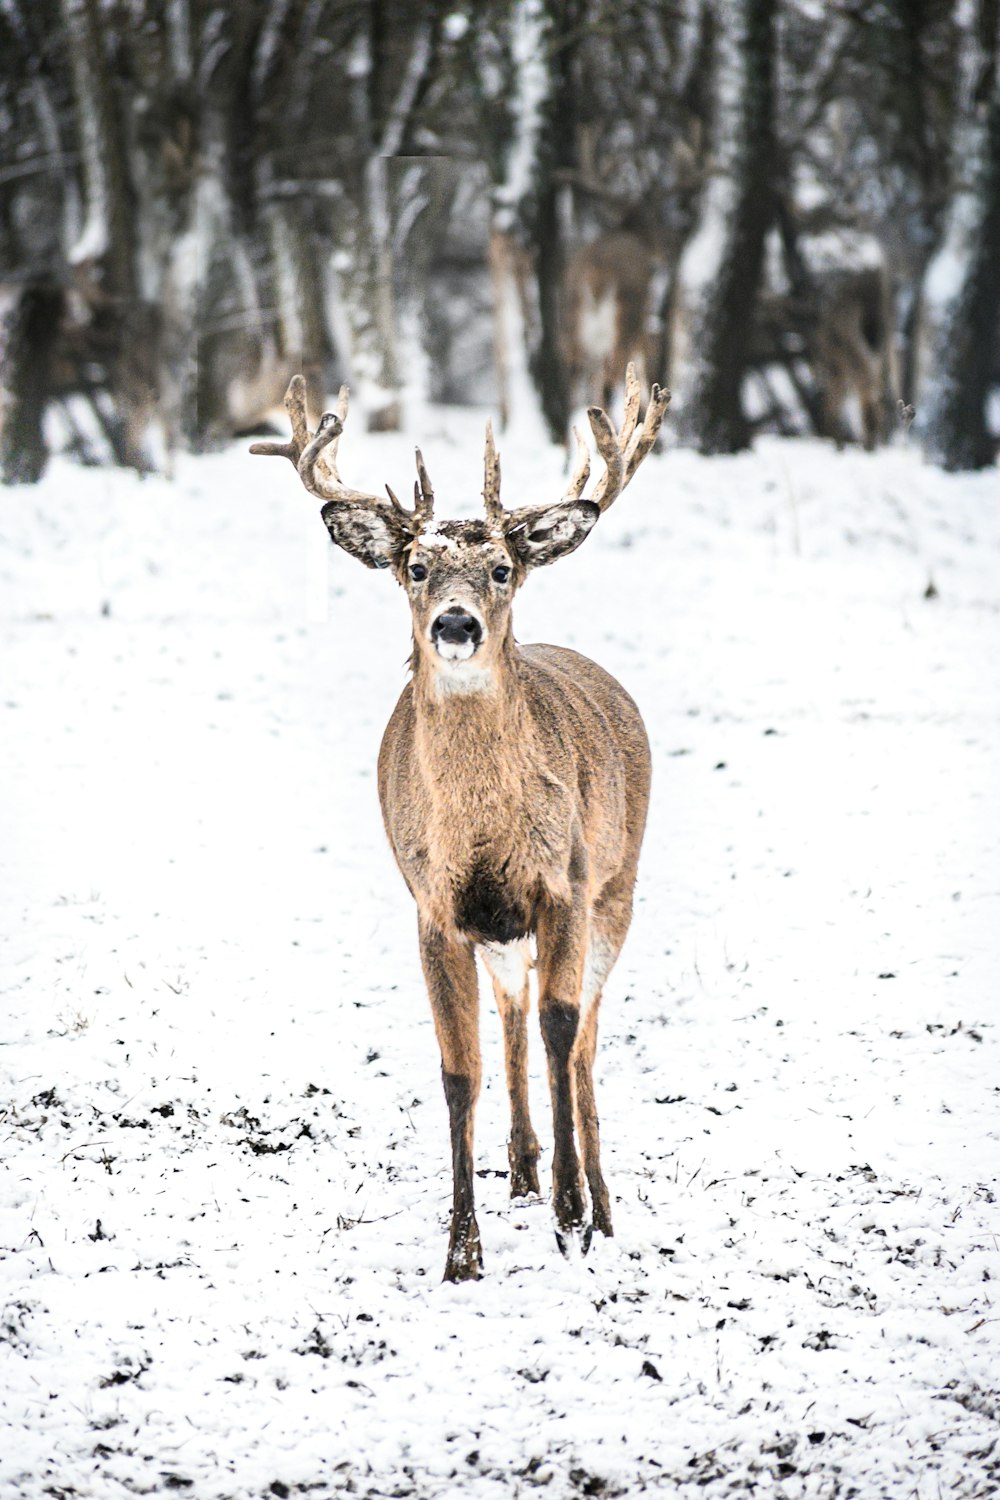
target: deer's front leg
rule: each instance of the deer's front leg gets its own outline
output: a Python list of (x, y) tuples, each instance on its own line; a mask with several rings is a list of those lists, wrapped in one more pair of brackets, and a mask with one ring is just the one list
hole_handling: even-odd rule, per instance
[(575, 1141), (575, 1072), (573, 1061), (580, 1024), (580, 998), (588, 929), (588, 908), (583, 890), (577, 887), (569, 903), (546, 905), (539, 915), (537, 931), (540, 1023), (547, 1056), (553, 1115), (553, 1204), (557, 1225), (557, 1240), (565, 1255), (572, 1240), (578, 1240), (584, 1253), (589, 1247), (592, 1229), (587, 1212), (581, 1169)]
[(474, 1206), (473, 1145), (474, 1112), (481, 1081), (477, 980), (474, 955), (471, 946), (447, 940), (441, 932), (420, 921), (420, 949), (442, 1060), (442, 1074), (450, 1121), (454, 1189), (450, 1238), (444, 1280), (456, 1282), (481, 1276), (482, 1254)]

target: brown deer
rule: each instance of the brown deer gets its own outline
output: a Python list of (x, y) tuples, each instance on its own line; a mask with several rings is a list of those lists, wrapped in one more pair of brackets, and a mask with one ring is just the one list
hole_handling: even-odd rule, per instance
[(566, 266), (563, 349), (572, 406), (576, 405), (578, 392), (598, 389), (606, 406), (610, 402), (622, 369), (630, 362), (636, 363), (643, 380), (651, 344), (651, 290), (658, 262), (651, 240), (627, 227), (602, 233), (573, 253)]
[[(421, 958), (439, 1043), (451, 1132), (454, 1192), (445, 1280), (460, 1281), (481, 1275), (482, 1257), (474, 1204), (473, 1122), (481, 1075), (476, 954), (490, 973), (503, 1025), (511, 1118), (509, 1149), (511, 1197), (538, 1193), (538, 1143), (528, 1111), (526, 1016), (529, 1004), (530, 938), (537, 947), (540, 1022), (547, 1058), (554, 1122), (553, 1199), (559, 1247), (588, 1249), (593, 1227), (612, 1235), (609, 1195), (602, 1175), (592, 1075), (601, 991), (627, 933), (650, 784), (650, 749), (639, 711), (625, 690), (599, 666), (566, 647), (516, 644), (511, 626), (512, 597), (530, 571), (572, 553), (629, 482), (655, 440), (670, 395), (654, 385), (644, 421), (639, 426), (640, 387), (630, 366), (621, 432), (598, 407), (587, 414), (606, 469), (589, 500), (581, 497), (589, 475), (589, 451), (578, 433), (579, 460), (565, 496), (559, 503), (506, 510), (500, 502), (500, 466), (489, 425), (485, 452), (484, 519), (435, 522), (433, 490), (418, 449), (413, 508), (344, 486), (337, 470), (337, 448), (347, 411), (347, 388), (341, 390), (338, 413), (325, 413), (314, 436), (307, 428), (302, 377), (293, 378), (286, 400), (293, 431), (290, 443), (256, 443), (250, 451), (291, 458), (306, 489), (324, 502), (321, 514), (334, 542), (368, 567), (391, 569), (409, 599), (413, 628), (412, 674), (385, 730), (378, 762), (379, 797), (390, 845), (417, 907)], [(588, 1213), (577, 1143), (591, 1194)]]
[(888, 439), (899, 385), (894, 346), (890, 285), (883, 267), (867, 267), (829, 275), (825, 283), (811, 349), (813, 366), (820, 392), (824, 433), (842, 447), (849, 434), (844, 418), (844, 407), (851, 395), (857, 397), (864, 449), (870, 451)]

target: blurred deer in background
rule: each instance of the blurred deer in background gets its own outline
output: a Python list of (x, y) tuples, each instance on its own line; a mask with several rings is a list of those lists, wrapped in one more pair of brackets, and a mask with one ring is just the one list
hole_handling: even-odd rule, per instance
[(829, 276), (821, 289), (820, 306), (810, 347), (812, 367), (820, 395), (824, 436), (832, 437), (840, 447), (850, 435), (844, 419), (844, 407), (852, 397), (857, 400), (863, 446), (870, 451), (889, 437), (899, 387), (888, 276), (882, 267), (868, 267)]
[(651, 292), (658, 260), (648, 239), (633, 230), (622, 228), (604, 232), (575, 251), (567, 264), (564, 289), (563, 352), (569, 385), (571, 410), (576, 407), (587, 390), (598, 390), (605, 405), (610, 405), (623, 368), (632, 362), (645, 383), (650, 346)]
[(783, 365), (816, 434), (833, 439), (839, 447), (856, 437), (851, 428), (856, 414), (864, 447), (870, 450), (890, 437), (900, 390), (894, 311), (894, 285), (883, 247), (875, 236), (842, 226), (836, 211), (828, 203), (808, 212), (796, 208), (787, 196), (779, 196), (776, 209), (784, 290), (763, 292), (758, 301), (756, 363), (767, 385), (767, 366)]
[(490, 973), (503, 1024), (511, 1119), (509, 1150), (511, 1196), (538, 1193), (538, 1144), (528, 1110), (526, 1018), (529, 1004), (530, 939), (536, 941), (541, 1029), (547, 1058), (553, 1114), (553, 1201), (559, 1247), (588, 1249), (593, 1228), (612, 1235), (610, 1200), (602, 1173), (592, 1075), (601, 992), (628, 930), (650, 784), (650, 752), (639, 710), (623, 688), (596, 664), (566, 647), (516, 644), (510, 619), (514, 594), (529, 573), (572, 553), (625, 488), (655, 441), (670, 396), (655, 386), (641, 425), (639, 382), (631, 366), (621, 430), (596, 406), (587, 415), (606, 469), (589, 499), (582, 496), (590, 473), (588, 448), (579, 437), (579, 461), (564, 497), (555, 504), (505, 509), (500, 501), (500, 462), (487, 426), (483, 519), (435, 521), (433, 490), (418, 449), (414, 507), (348, 488), (339, 478), (336, 450), (347, 413), (347, 389), (342, 387), (338, 412), (324, 415), (314, 436), (307, 427), (301, 377), (289, 386), (290, 443), (255, 443), (251, 451), (291, 458), (306, 489), (322, 501), (322, 517), (334, 542), (368, 567), (390, 570), (407, 595), (413, 625), (412, 673), (385, 731), (378, 763), (379, 794), (386, 830), (398, 866), (417, 905), (420, 953), (440, 1048), (451, 1133), (454, 1193), (445, 1278), (456, 1282), (481, 1275), (482, 1256), (474, 1203), (473, 1122), (481, 1075), (476, 954)]

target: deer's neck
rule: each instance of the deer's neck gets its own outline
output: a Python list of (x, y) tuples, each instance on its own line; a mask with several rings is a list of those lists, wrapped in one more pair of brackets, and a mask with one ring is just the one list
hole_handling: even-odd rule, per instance
[(533, 728), (516, 666), (516, 648), (509, 634), (490, 665), (477, 674), (470, 670), (449, 680), (420, 658), (414, 674), (414, 704), (416, 716), (416, 747), (423, 778), (437, 809), (461, 808), (478, 823), (481, 811), (493, 810), (501, 799), (515, 794), (533, 757)]
[(417, 714), (417, 739), (421, 760), (436, 780), (460, 769), (467, 776), (480, 763), (485, 766), (497, 759), (506, 764), (529, 728), (529, 714), (517, 666), (517, 648), (510, 633), (488, 666), (476, 667), (471, 662), (460, 672), (439, 672), (420, 656), (414, 663), (414, 707)]
[(495, 659), (490, 689), (468, 694), (439, 693), (418, 667), (414, 677), (415, 753), (425, 798), (428, 868), (432, 871), (429, 909), (443, 928), (452, 927), (480, 941), (511, 942), (531, 930), (536, 901), (543, 889), (564, 896), (572, 811), (561, 783), (547, 771), (545, 756), (525, 693), (512, 637)]

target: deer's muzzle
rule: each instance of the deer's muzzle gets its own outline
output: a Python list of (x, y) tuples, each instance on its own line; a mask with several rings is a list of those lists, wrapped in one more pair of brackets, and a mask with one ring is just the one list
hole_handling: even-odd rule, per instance
[(466, 610), (452, 606), (437, 616), (432, 623), (429, 632), (431, 641), (440, 655), (450, 660), (471, 658), (483, 639), (483, 628), (481, 622)]

